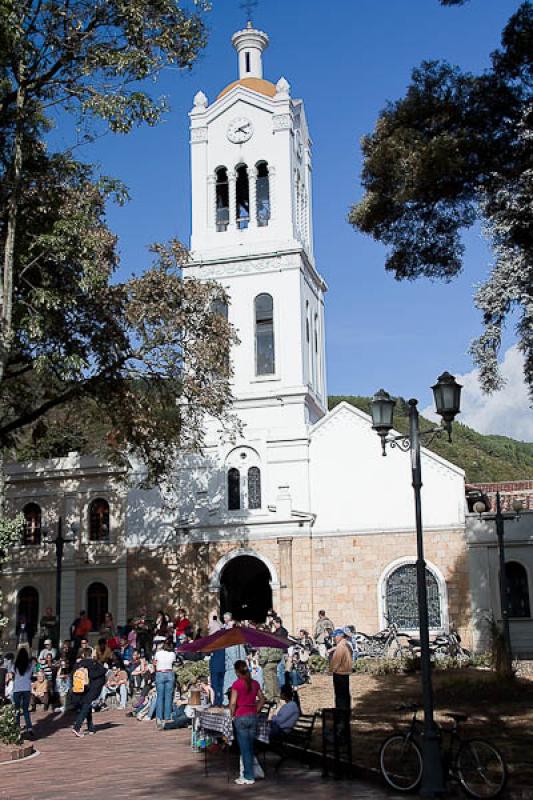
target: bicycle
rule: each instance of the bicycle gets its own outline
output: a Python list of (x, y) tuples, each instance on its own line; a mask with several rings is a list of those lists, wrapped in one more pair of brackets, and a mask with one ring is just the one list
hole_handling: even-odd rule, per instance
[[(507, 780), (507, 767), (501, 754), (492, 744), (479, 738), (463, 739), (459, 732), (459, 724), (468, 720), (468, 714), (453, 712), (445, 715), (453, 720), (451, 728), (439, 729), (448, 735), (447, 747), (443, 749), (443, 766), (445, 779), (451, 778), (457, 781), (466, 794), (474, 798), (495, 798), (503, 791)], [(404, 792), (415, 792), (422, 781), (423, 760), (421, 740), (423, 733), (423, 724), (417, 717), (419, 705), (399, 706), (398, 711), (412, 711), (413, 715), (410, 726), (405, 733), (396, 732), (385, 740), (380, 748), (379, 759), (380, 770), (385, 780), (394, 790)]]

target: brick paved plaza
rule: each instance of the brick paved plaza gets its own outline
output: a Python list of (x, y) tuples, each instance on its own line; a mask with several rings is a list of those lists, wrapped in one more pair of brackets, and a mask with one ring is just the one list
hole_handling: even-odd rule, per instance
[(290, 796), (301, 797), (305, 794), (307, 800), (327, 800), (333, 792), (342, 800), (375, 800), (395, 797), (381, 788), (358, 781), (338, 781), (323, 779), (319, 772), (291, 762), (284, 766), (277, 775), (271, 767), (266, 778), (252, 787), (241, 787), (227, 782), (224, 759), (212, 758), (208, 778), (203, 773), (203, 755), (190, 751), (190, 730), (158, 732), (152, 722), (142, 722), (127, 717), (118, 709), (94, 715), (98, 734), (78, 739), (71, 733), (72, 716), (58, 720), (56, 715), (34, 714), (35, 746), (41, 754), (21, 763), (13, 762), (0, 766), (0, 800), (68, 800), (72, 798), (110, 798), (117, 800), (136, 798), (181, 798), (195, 800), (212, 797), (223, 798), (241, 795), (280, 800)]

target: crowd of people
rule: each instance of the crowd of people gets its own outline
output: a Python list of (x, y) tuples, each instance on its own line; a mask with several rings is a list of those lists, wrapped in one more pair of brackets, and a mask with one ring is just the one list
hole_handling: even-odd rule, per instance
[(6, 653), (0, 667), (0, 700), (14, 704), (18, 725), (24, 717), (26, 736), (33, 737), (31, 714), (39, 706), (61, 717), (70, 709), (74, 712), (72, 732), (79, 737), (95, 732), (93, 714), (107, 709), (110, 702), (141, 720), (154, 720), (158, 729), (165, 730), (189, 724), (184, 709), (188, 701), (186, 690), (176, 679), (176, 666), (187, 660), (209, 659), (209, 678), (197, 686), (203, 704), (227, 706), (232, 717), (242, 756), (243, 770), (238, 782), (246, 784), (253, 781), (253, 742), (257, 713), (265, 706), (278, 709), (271, 719), (271, 735), (274, 739), (287, 733), (297, 721), (300, 711), (298, 687), (309, 681), (308, 660), (314, 654), (329, 658), (335, 693), (336, 708), (350, 709), (349, 677), (356, 652), (352, 628), (336, 628), (324, 611), (320, 611), (313, 634), (303, 628), (292, 637), (278, 615), (271, 609), (265, 623), (235, 622), (230, 612), (225, 613), (221, 621), (213, 614), (206, 627), (208, 635), (238, 625), (249, 625), (289, 641), (290, 647), (261, 647), (255, 650), (240, 644), (217, 649), (206, 655), (202, 652), (181, 652), (181, 646), (202, 637), (202, 630), (193, 628), (184, 608), (179, 608), (175, 619), (161, 609), (152, 619), (144, 608), (122, 628), (116, 627), (111, 613), (106, 613), (96, 635), (87, 613), (82, 609), (70, 627), (70, 638), (59, 643), (57, 626), (51, 609), (46, 610), (37, 652), (33, 655), (28, 639), (20, 641), (16, 654)]

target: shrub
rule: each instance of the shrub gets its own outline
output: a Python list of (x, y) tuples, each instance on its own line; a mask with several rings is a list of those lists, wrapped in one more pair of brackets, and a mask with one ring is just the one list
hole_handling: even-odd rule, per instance
[[(358, 674), (380, 675), (410, 673), (419, 671), (421, 667), (420, 655), (406, 655), (402, 657), (360, 657), (353, 663), (353, 673)], [(491, 667), (492, 661), (490, 652), (474, 656), (457, 658), (457, 657), (446, 656), (432, 659), (433, 669), (437, 671), (446, 671), (466, 668), (470, 666), (477, 667)], [(314, 654), (308, 661), (311, 674), (324, 674), (328, 672), (328, 659)]]
[(319, 655), (311, 655), (308, 661), (308, 664), (311, 674), (323, 674), (328, 672), (329, 664), (329, 660), (326, 658)]
[(209, 662), (203, 658), (201, 661), (185, 661), (182, 666), (175, 667), (174, 671), (176, 675), (176, 678), (183, 691), (192, 684), (196, 683), (198, 679), (206, 679), (209, 674)]
[(476, 667), (492, 668), (494, 664), (492, 653), (487, 651), (482, 653), (477, 654), (473, 654), (470, 658), (470, 662), (471, 666)]
[(406, 663), (407, 659), (381, 657), (383, 658), (367, 658), (363, 657), (356, 660), (353, 666), (353, 672), (374, 675), (378, 675), (397, 674), (405, 671)]
[(21, 732), (16, 720), (14, 706), (10, 704), (0, 707), (0, 742), (7, 745), (16, 744), (21, 744), (22, 740)]

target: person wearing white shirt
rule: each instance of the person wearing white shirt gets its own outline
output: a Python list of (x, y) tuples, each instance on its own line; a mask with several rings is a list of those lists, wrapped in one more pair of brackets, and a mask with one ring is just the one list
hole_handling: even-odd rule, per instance
[(281, 697), (285, 702), (281, 709), (272, 717), (270, 729), (270, 741), (275, 741), (280, 739), (285, 734), (292, 730), (300, 715), (299, 705), (295, 702), (293, 690), (286, 686), (281, 689)]
[(55, 662), (57, 655), (57, 648), (52, 647), (52, 643), (51, 639), (46, 639), (44, 642), (44, 648), (40, 651), (39, 656), (39, 660), (43, 659), (46, 660), (46, 657), (50, 654)]

